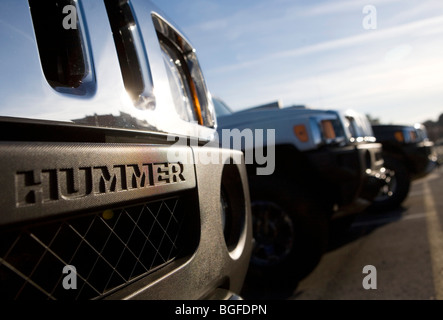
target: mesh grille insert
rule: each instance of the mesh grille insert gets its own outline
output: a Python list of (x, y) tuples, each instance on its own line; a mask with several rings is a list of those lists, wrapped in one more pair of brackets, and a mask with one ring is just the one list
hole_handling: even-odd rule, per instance
[[(179, 196), (171, 198), (118, 209), (104, 211), (88, 215), (72, 217), (39, 225), (28, 226), (13, 230), (4, 230), (0, 232), (0, 299), (93, 299), (102, 297), (115, 289), (131, 282), (149, 273), (177, 257), (184, 247), (180, 241), (186, 208), (184, 202)], [(63, 281), (70, 273), (63, 273), (63, 268), (70, 264), (76, 268), (76, 289), (64, 289)]]

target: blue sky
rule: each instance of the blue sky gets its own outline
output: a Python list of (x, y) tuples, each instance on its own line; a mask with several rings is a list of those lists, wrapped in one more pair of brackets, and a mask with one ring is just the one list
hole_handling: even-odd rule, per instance
[[(411, 123), (437, 119), (443, 111), (443, 0), (346, 0), (336, 1), (254, 0), (153, 0), (155, 4), (177, 23), (196, 49), (209, 88), (212, 94), (220, 97), (235, 110), (279, 100), (285, 106), (301, 104), (323, 109), (333, 108), (340, 109), (351, 108), (377, 118), (386, 123)], [(362, 9), (369, 4), (376, 9), (376, 29), (364, 29), (363, 20), (369, 16)]]

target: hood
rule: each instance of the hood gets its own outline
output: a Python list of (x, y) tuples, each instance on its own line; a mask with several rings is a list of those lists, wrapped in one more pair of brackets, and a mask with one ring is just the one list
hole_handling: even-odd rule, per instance
[(331, 111), (326, 110), (322, 110), (302, 108), (283, 108), (281, 109), (248, 109), (236, 112), (229, 115), (225, 115), (217, 117), (218, 129), (226, 128), (243, 127), (247, 127), (247, 124), (252, 123), (276, 121), (282, 119), (295, 118), (300, 119), (300, 117), (308, 117), (312, 115), (327, 113), (331, 113)]

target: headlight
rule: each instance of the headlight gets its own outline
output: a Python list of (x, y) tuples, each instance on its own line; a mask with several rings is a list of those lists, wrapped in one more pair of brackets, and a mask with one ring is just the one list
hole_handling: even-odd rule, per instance
[(226, 246), (230, 255), (234, 257), (239, 253), (235, 249), (239, 247), (241, 236), (245, 230), (246, 216), (245, 195), (240, 174), (236, 165), (232, 164), (226, 164), (223, 170), (221, 185), (220, 199), (221, 209), (221, 220)]
[(410, 138), (411, 142), (416, 142), (416, 141), (418, 137), (418, 136), (416, 132), (417, 131), (410, 131)]
[(322, 141), (327, 144), (337, 144), (341, 143), (345, 141), (345, 136), (342, 125), (341, 124), (339, 120), (340, 119), (322, 119), (319, 121), (319, 125), (321, 133)]
[(321, 123), (321, 127), (324, 139), (331, 140), (336, 138), (336, 133), (333, 124), (331, 120), (322, 120)]
[(181, 61), (176, 53), (172, 50), (162, 43), (161, 47), (169, 82), (176, 111), (180, 118), (184, 120), (189, 122), (198, 120), (198, 115), (194, 112), (191, 103), (191, 94), (190, 89), (182, 70), (183, 66)]
[(181, 119), (191, 122), (196, 122), (200, 125), (213, 128), (215, 127), (216, 121), (211, 98), (206, 86), (203, 75), (196, 56), (195, 51), (179, 32), (167, 23), (157, 14), (153, 14), (153, 19), (161, 47), (176, 110)]

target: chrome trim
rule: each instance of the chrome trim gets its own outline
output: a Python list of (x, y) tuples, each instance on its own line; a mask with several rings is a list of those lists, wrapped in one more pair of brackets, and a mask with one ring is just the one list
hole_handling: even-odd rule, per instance
[[(47, 82), (42, 71), (28, 1), (24, 0), (5, 0), (0, 2), (0, 47), (0, 63), (2, 70), (0, 92), (2, 99), (0, 103), (0, 116), (28, 119), (58, 121), (73, 123), (77, 120), (95, 116), (102, 117), (103, 121), (87, 125), (103, 127), (129, 128), (107, 123), (105, 117), (118, 118), (127, 115), (134, 119), (135, 124), (131, 129), (167, 132), (171, 135), (182, 135), (198, 137), (204, 139), (211, 139), (215, 132), (214, 128), (209, 128), (181, 120), (175, 111), (157, 36), (153, 26), (152, 13), (165, 17), (150, 1), (131, 0), (131, 5), (136, 13), (140, 32), (149, 62), (148, 63), (153, 81), (153, 91), (156, 101), (156, 110), (139, 110), (132, 102), (125, 90), (113, 39), (105, 6), (103, 1), (91, 1), (77, 0), (81, 6), (81, 18), (85, 27), (83, 31), (89, 40), (88, 49), (90, 53), (97, 87), (93, 94), (86, 96), (75, 96), (56, 92)], [(209, 104), (213, 106), (209, 91), (207, 92)]]

